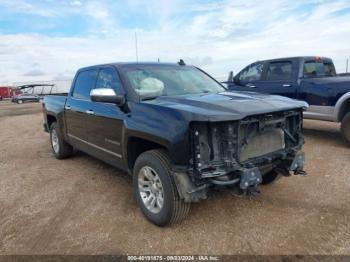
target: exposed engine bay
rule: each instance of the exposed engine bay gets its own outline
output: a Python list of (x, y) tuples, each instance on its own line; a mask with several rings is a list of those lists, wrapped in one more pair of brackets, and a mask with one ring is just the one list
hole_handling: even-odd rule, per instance
[[(183, 197), (189, 201), (195, 201), (201, 198), (205, 198), (205, 189), (211, 186), (223, 186), (236, 187), (243, 193), (253, 193), (258, 192), (257, 187), (263, 180), (265, 175), (273, 170), (278, 172), (280, 175), (289, 176), (291, 171), (295, 174), (306, 174), (303, 170), (304, 162), (304, 154), (300, 151), (304, 142), (302, 131), (302, 111), (294, 110), (260, 115), (250, 116), (238, 121), (222, 122), (193, 122), (191, 126), (191, 148), (192, 156), (188, 173), (191, 186), (186, 185), (186, 192), (183, 192)], [(186, 183), (179, 173), (177, 176), (177, 183)]]

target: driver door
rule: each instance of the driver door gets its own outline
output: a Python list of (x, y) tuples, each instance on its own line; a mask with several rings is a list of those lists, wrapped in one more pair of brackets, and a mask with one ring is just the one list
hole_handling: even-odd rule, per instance
[[(93, 145), (94, 154), (98, 157), (103, 159), (115, 166), (123, 168), (124, 158), (122, 149), (123, 145), (122, 134), (123, 136), (123, 126), (125, 114), (118, 105), (111, 103), (95, 102), (91, 102), (90, 123), (87, 127), (88, 140), (91, 145)], [(119, 76), (115, 68), (111, 67), (104, 67), (99, 70), (96, 83), (94, 90), (102, 88), (107, 89), (113, 89), (117, 95), (124, 95), (124, 93)]]
[(260, 80), (261, 80), (264, 68), (264, 63), (260, 62), (257, 62), (250, 65), (241, 71), (234, 79), (235, 85), (230, 88), (231, 90), (236, 91), (244, 91), (257, 92), (258, 90)]

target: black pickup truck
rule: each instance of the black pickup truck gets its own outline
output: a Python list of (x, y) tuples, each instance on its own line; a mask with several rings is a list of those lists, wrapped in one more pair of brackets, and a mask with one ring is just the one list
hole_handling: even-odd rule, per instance
[(156, 225), (163, 226), (179, 221), (188, 213), (191, 202), (206, 198), (208, 190), (213, 187), (224, 187), (241, 194), (253, 194), (258, 193), (257, 185), (270, 183), (278, 177), (293, 174), (303, 174), (304, 156), (301, 150), (304, 142), (302, 131), (302, 113), (307, 104), (280, 96), (264, 95), (251, 93), (229, 92), (219, 83), (207, 74), (196, 67), (180, 64), (152, 63), (116, 63), (83, 68), (77, 72), (68, 96), (46, 96), (43, 103), (45, 128), (50, 134), (52, 150), (56, 158), (61, 159), (69, 157), (75, 148), (85, 152), (127, 172), (133, 176), (133, 187), (136, 198), (145, 216)]
[(333, 62), (330, 58), (309, 56), (307, 57), (296, 57), (282, 58), (260, 61), (251, 64), (246, 67), (232, 79), (226, 82), (230, 90), (239, 91), (251, 91), (268, 94), (275, 94), (305, 101), (310, 105), (307, 111), (304, 112), (304, 118), (337, 122), (341, 122), (341, 131), (344, 138), (350, 146), (350, 74), (344, 74), (337, 75)]

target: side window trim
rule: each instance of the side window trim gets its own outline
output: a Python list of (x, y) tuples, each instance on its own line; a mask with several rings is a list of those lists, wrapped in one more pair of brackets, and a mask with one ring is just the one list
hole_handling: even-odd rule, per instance
[(79, 70), (76, 74), (73, 81), (71, 89), (69, 94), (70, 98), (73, 98), (74, 91), (76, 87), (76, 84), (79, 74), (85, 70)]
[(261, 79), (257, 81), (266, 81), (267, 74), (268, 68), (270, 63), (268, 61), (264, 61), (263, 63), (262, 61), (263, 67), (262, 73), (260, 78)]
[(242, 75), (243, 74), (248, 71), (249, 71), (251, 67), (255, 65), (257, 63), (254, 63), (249, 65), (240, 72), (238, 80), (239, 79), (240, 81), (244, 81), (246, 80), (242, 80), (240, 79)]
[(72, 89), (69, 94), (69, 98), (72, 99), (82, 101), (86, 101), (91, 102), (91, 100), (90, 99), (86, 99), (78, 98), (74, 97), (74, 93), (76, 86), (76, 82), (79, 76), (82, 72), (91, 71), (95, 71), (96, 73), (96, 75), (94, 83), (90, 91), (93, 89), (95, 89), (98, 75), (100, 68), (96, 67), (97, 68), (91, 68), (79, 70), (76, 75), (72, 84)]
[[(266, 67), (265, 62), (261, 61), (257, 61), (259, 62), (255, 62), (249, 65), (242, 70), (241, 71), (237, 76), (238, 80), (243, 81), (252, 82), (261, 81), (263, 79), (264, 73), (266, 69)], [(252, 80), (240, 79), (242, 75), (244, 72), (248, 72), (252, 67), (256, 67), (254, 66), (261, 66), (262, 68), (259, 78), (259, 79)]]
[[(293, 76), (294, 72), (293, 71), (294, 65), (292, 60), (281, 60), (277, 61), (271, 61), (267, 63), (265, 70), (264, 77), (263, 76), (264, 81), (289, 81), (293, 80)], [(278, 63), (289, 63), (291, 67), (290, 77), (287, 79), (268, 79), (268, 75), (269, 71), (271, 65), (276, 64)]]
[(111, 66), (104, 66), (99, 68), (98, 69), (97, 75), (96, 79), (95, 84), (93, 88), (94, 89), (98, 89), (97, 84), (97, 83), (99, 79), (100, 72), (103, 70), (108, 69), (112, 70), (113, 74), (117, 79), (119, 82), (120, 90), (116, 90), (116, 88), (113, 88), (116, 93), (120, 95), (125, 95), (125, 92), (123, 86), (122, 80), (119, 73), (117, 69)]
[(240, 80), (240, 78), (243, 72), (245, 72), (247, 69), (248, 71), (248, 69), (251, 65), (251, 64), (247, 66), (240, 71), (235, 77), (235, 79)]

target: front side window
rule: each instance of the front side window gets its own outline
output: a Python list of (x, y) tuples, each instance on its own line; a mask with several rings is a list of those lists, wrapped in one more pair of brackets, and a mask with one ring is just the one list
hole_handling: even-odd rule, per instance
[(72, 96), (77, 99), (88, 100), (90, 100), (90, 92), (93, 88), (95, 85), (97, 74), (97, 70), (93, 69), (89, 70), (81, 71), (78, 75), (75, 82)]
[(104, 68), (99, 71), (99, 72), (96, 83), (96, 89), (101, 88), (113, 89), (117, 94), (121, 94), (121, 83), (118, 75), (114, 69), (110, 68)]
[(133, 68), (128, 68), (126, 71), (126, 75), (132, 87), (141, 98), (150, 98), (160, 96), (171, 96), (191, 94), (210, 93), (217, 93), (225, 91), (225, 88), (197, 68), (184, 66), (185, 67), (171, 66), (141, 66)]
[(304, 65), (304, 76), (309, 78), (316, 77), (334, 76), (336, 75), (335, 68), (332, 62), (324, 61), (306, 61)]
[(260, 80), (263, 70), (263, 64), (261, 63), (256, 63), (252, 65), (251, 65), (242, 71), (239, 76), (239, 80), (248, 82), (251, 81), (256, 81)]
[(284, 62), (278, 62), (270, 63), (269, 67), (267, 71), (266, 79), (269, 80), (288, 80), (292, 78), (292, 63), (288, 61)]

